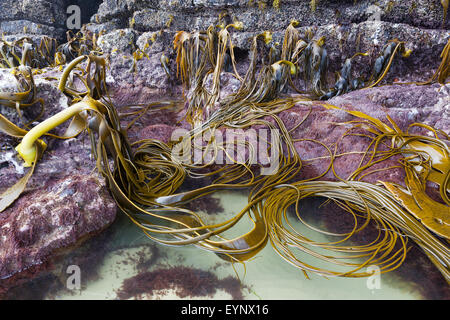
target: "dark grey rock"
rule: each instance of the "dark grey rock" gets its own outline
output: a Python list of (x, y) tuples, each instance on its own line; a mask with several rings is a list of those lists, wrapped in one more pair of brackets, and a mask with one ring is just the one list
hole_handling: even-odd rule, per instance
[(117, 29), (121, 29), (126, 26), (126, 25), (122, 23), (120, 19), (115, 18), (105, 23), (98, 24), (94, 23), (89, 23), (85, 25), (86, 29), (96, 34), (105, 34), (113, 31)]
[(4, 0), (0, 2), (0, 31), (6, 34), (21, 34), (21, 33), (37, 35), (46, 35), (60, 39), (63, 38), (66, 27), (66, 5), (65, 0), (48, 1), (46, 0)]
[(157, 6), (158, 1), (150, 0), (105, 0), (100, 6), (98, 11), (96, 15), (92, 17), (91, 22), (105, 22), (113, 18), (128, 19), (134, 11), (140, 10), (146, 8), (153, 8)]
[(135, 49), (135, 45), (137, 34), (133, 29), (118, 29), (104, 35), (100, 36), (98, 40), (98, 44), (104, 53), (111, 54), (114, 56), (117, 54), (131, 54)]
[(14, 20), (26, 20), (47, 25), (52, 25), (63, 26), (65, 23), (66, 14), (65, 5), (65, 0), (48, 1), (46, 0), (3, 0), (0, 4), (0, 20), (5, 20), (9, 21)]
[[(424, 81), (429, 79), (440, 63), (440, 55), (450, 36), (450, 31), (445, 30), (425, 29), (403, 24), (374, 21), (368, 21), (356, 24), (342, 25), (333, 24), (329, 25), (299, 28), (301, 35), (309, 29), (313, 30), (315, 40), (322, 36), (326, 36), (326, 46), (330, 60), (329, 67), (329, 87), (334, 84), (334, 73), (340, 70), (345, 59), (352, 56), (357, 52), (368, 52), (369, 56), (355, 59), (354, 68), (354, 76), (369, 77), (374, 61), (388, 42), (393, 39), (398, 39), (406, 43), (406, 47), (412, 50), (412, 54), (408, 58), (396, 57), (385, 80), (391, 82), (395, 79), (402, 81)], [(116, 30), (99, 38), (99, 45), (108, 53), (117, 48), (111, 55), (111, 63), (113, 70), (116, 66), (121, 66), (120, 70), (129, 69), (132, 65), (131, 51), (138, 48), (147, 53), (150, 58), (138, 61), (137, 66), (148, 66), (149, 73), (141, 74), (137, 72), (137, 77), (144, 77), (143, 82), (148, 86), (156, 88), (162, 88), (165, 82), (161, 82), (165, 75), (160, 63), (159, 58), (162, 52), (171, 59), (172, 69), (175, 69), (174, 63), (173, 38), (175, 33), (171, 31), (152, 31), (141, 33), (129, 29)], [(235, 48), (241, 49), (243, 53), (237, 62), (246, 64), (246, 52), (250, 49), (254, 32), (231, 30), (231, 37)], [(280, 47), (284, 36), (284, 31), (278, 31), (273, 34), (273, 42), (278, 42)], [(131, 76), (121, 72), (117, 73), (121, 79)], [(153, 67), (148, 64), (153, 62)], [(121, 58), (117, 58), (120, 54)]]
[[(358, 60), (354, 69), (364, 76), (370, 73), (370, 67), (386, 43), (395, 38), (406, 42), (406, 46), (414, 51), (408, 59), (396, 58), (386, 80), (392, 81), (395, 77), (402, 80), (425, 80), (439, 64), (439, 56), (450, 35), (448, 20), (442, 30), (442, 6), (430, 0), (420, 0), (410, 4), (404, 2), (392, 1), (319, 1), (315, 12), (311, 12), (310, 1), (281, 1), (280, 9), (273, 8), (270, 1), (266, 1), (266, 7), (262, 9), (255, 4), (251, 6), (248, 1), (200, 1), (168, 0), (159, 2), (125, 1), (116, 7), (116, 1), (104, 1), (97, 16), (99, 29), (109, 30), (112, 22), (117, 26), (117, 21), (109, 18), (119, 19), (126, 30), (130, 28), (136, 31), (134, 48), (139, 48), (150, 55), (164, 53), (174, 60), (172, 37), (179, 30), (206, 30), (209, 26), (219, 24), (219, 15), (228, 12), (227, 23), (238, 20), (243, 22), (244, 27), (242, 31), (231, 30), (234, 45), (245, 52), (250, 49), (253, 37), (264, 30), (272, 30), (274, 42), (282, 43), (284, 31), (292, 19), (299, 20), (301, 33), (312, 27), (315, 38), (326, 36), (326, 46), (330, 59), (330, 87), (334, 80), (333, 73), (339, 71), (346, 58), (359, 51), (369, 52), (369, 56)], [(104, 45), (111, 47), (123, 42), (116, 39), (117, 33), (114, 29), (113, 36), (104, 37), (102, 41), (112, 41), (114, 45)], [(131, 62), (121, 60), (116, 63), (129, 66)], [(150, 58), (155, 64), (155, 68), (160, 68), (158, 60)], [(163, 29), (165, 37), (158, 36)], [(152, 81), (143, 81), (147, 84), (153, 85)]]
[[(201, 29), (206, 29), (211, 19), (217, 19), (220, 13), (227, 12), (232, 19), (236, 18), (244, 22), (249, 30), (253, 31), (269, 29), (275, 31), (284, 29), (291, 19), (297, 19), (302, 26), (315, 25), (358, 23), (368, 20), (378, 20), (399, 23), (405, 23), (418, 27), (438, 29), (443, 26), (443, 13), (442, 6), (436, 1), (431, 0), (401, 1), (384, 0), (380, 1), (371, 0), (345, 1), (319, 0), (315, 12), (311, 12), (310, 0), (280, 0), (280, 8), (272, 8), (272, 1), (265, 1), (255, 2), (232, 0), (196, 0), (192, 1), (182, 0), (144, 1), (122, 1), (106, 0), (101, 6), (96, 18), (98, 22), (103, 23), (114, 17), (130, 18), (134, 15), (137, 23), (136, 28), (140, 31), (147, 31), (154, 30), (161, 20), (154, 12), (158, 12), (162, 16), (172, 15), (176, 18), (182, 15), (180, 20), (175, 26), (185, 30), (192, 30), (192, 22), (198, 19), (205, 21), (198, 26)], [(450, 23), (447, 19), (445, 29), (449, 29)]]

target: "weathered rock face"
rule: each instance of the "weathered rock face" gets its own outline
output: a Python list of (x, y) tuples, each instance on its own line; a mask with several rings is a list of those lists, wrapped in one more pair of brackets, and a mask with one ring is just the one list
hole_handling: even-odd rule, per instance
[(2, 0), (0, 3), (0, 32), (9, 35), (45, 35), (53, 37), (59, 40), (65, 40), (65, 33), (67, 29), (66, 22), (68, 16), (67, 9), (69, 6), (76, 5), (81, 9), (81, 23), (87, 23), (89, 19), (96, 11), (101, 1), (97, 0), (92, 1), (78, 0)]
[[(104, 23), (115, 20), (119, 28), (127, 27), (131, 21), (138, 31), (155, 31), (164, 28), (170, 19), (172, 30), (181, 30), (206, 29), (211, 23), (215, 23), (221, 13), (226, 12), (232, 18), (245, 22), (245, 31), (257, 31), (269, 29), (273, 31), (282, 30), (287, 22), (293, 19), (298, 20), (302, 26), (317, 25), (324, 25), (334, 23), (359, 23), (370, 19), (390, 22), (405, 23), (420, 27), (437, 29), (443, 25), (443, 12), (442, 7), (437, 1), (423, 0), (410, 2), (382, 0), (383, 1), (365, 0), (354, 1), (318, 0), (316, 11), (312, 12), (309, 0), (281, 0), (279, 9), (272, 7), (272, 1), (253, 2), (245, 0), (201, 0), (197, 1), (177, 0), (173, 1), (131, 0), (124, 1), (106, 0), (101, 5), (97, 14), (91, 22)], [(445, 25), (448, 29), (449, 21)]]
[(65, 4), (65, 0), (48, 1), (46, 0), (5, 0), (0, 3), (0, 30), (7, 34), (20, 34), (47, 35), (58, 38), (62, 37), (65, 31), (66, 11)]
[(27, 274), (35, 275), (39, 269), (46, 269), (46, 264), (67, 249), (75, 246), (92, 235), (97, 234), (114, 220), (116, 211), (115, 205), (110, 199), (107, 189), (100, 184), (97, 176), (82, 175), (74, 173), (61, 179), (48, 179), (44, 185), (38, 190), (25, 193), (13, 206), (5, 210), (0, 216), (0, 294), (12, 284), (16, 285), (20, 283), (19, 279), (26, 279)]
[[(346, 58), (353, 56), (357, 52), (367, 52), (370, 56), (359, 59), (354, 68), (355, 71), (360, 71), (361, 74), (370, 74), (370, 70), (375, 60), (389, 40), (398, 39), (405, 42), (407, 48), (412, 50), (411, 55), (407, 58), (396, 58), (387, 77), (390, 83), (394, 78), (421, 81), (426, 80), (438, 66), (440, 61), (439, 56), (450, 36), (450, 30), (437, 30), (414, 27), (407, 24), (373, 21), (367, 21), (356, 24), (342, 25), (334, 24), (312, 28), (316, 38), (325, 36), (331, 66), (330, 71), (339, 71)], [(301, 28), (302, 31), (306, 31), (306, 28)]]

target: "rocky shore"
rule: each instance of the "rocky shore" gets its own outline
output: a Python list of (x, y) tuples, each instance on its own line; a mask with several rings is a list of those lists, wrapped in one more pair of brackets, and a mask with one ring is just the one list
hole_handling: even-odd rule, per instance
[[(176, 73), (173, 37), (177, 30), (203, 30), (212, 24), (217, 24), (221, 14), (231, 21), (238, 20), (244, 22), (244, 30), (232, 32), (238, 63), (245, 67), (248, 57), (252, 36), (266, 30), (274, 31), (274, 41), (281, 41), (285, 29), (293, 18), (299, 21), (301, 32), (311, 28), (316, 37), (325, 36), (330, 59), (330, 73), (338, 71), (344, 59), (358, 51), (369, 53), (368, 61), (372, 62), (385, 44), (395, 38), (405, 42), (413, 52), (409, 58), (397, 59), (385, 80), (385, 85), (365, 90), (356, 91), (331, 99), (330, 103), (342, 107), (353, 106), (370, 115), (382, 119), (388, 114), (403, 129), (413, 122), (422, 122), (450, 134), (450, 85), (435, 85), (423, 86), (394, 84), (400, 82), (428, 80), (439, 65), (439, 56), (450, 36), (450, 18), (443, 24), (443, 7), (435, 0), (396, 1), (380, 0), (337, 1), (320, 0), (315, 11), (311, 11), (310, 0), (282, 0), (279, 8), (273, 8), (271, 2), (235, 0), (162, 0), (118, 0), (90, 1), (4, 0), (0, 3), (0, 31), (9, 39), (27, 35), (38, 41), (44, 35), (64, 40), (66, 29), (66, 7), (72, 4), (80, 5), (85, 12), (96, 13), (84, 18), (88, 30), (101, 34), (97, 42), (105, 54), (109, 54), (110, 67), (107, 80), (113, 102), (119, 109), (128, 105), (179, 97), (182, 90), (179, 82), (167, 76), (161, 65), (160, 58), (162, 54), (169, 56), (171, 73)], [(96, 172), (88, 136), (84, 133), (75, 139), (65, 140), (47, 139), (48, 148), (31, 179), (24, 194), (11, 206), (0, 214), (0, 298), (10, 290), (42, 275), (52, 269), (52, 262), (86, 240), (102, 232), (115, 220), (117, 208), (102, 179)], [(313, 111), (307, 121), (293, 132), (293, 138), (307, 136), (330, 145), (340, 137), (345, 129), (334, 124), (351, 120), (351, 116), (341, 111), (327, 112), (317, 104), (312, 103)], [(149, 137), (166, 141), (173, 130), (187, 123), (176, 123), (182, 117), (174, 112), (164, 111), (141, 119), (129, 137), (133, 140)], [(44, 119), (67, 107), (67, 98), (57, 90), (57, 81), (48, 76), (59, 78), (60, 71), (49, 70), (35, 77), (38, 95), (44, 102)], [(4, 191), (22, 176), (25, 170), (15, 157), (14, 148), (19, 142), (0, 133), (0, 192)], [(438, 271), (431, 268), (422, 277), (433, 281), (427, 285), (433, 288), (423, 292), (424, 296), (440, 299), (450, 298), (450, 293)], [(288, 129), (293, 128), (308, 112), (310, 106), (298, 105), (280, 114)], [(304, 143), (297, 143), (296, 147), (301, 157), (307, 159), (325, 155), (322, 148)], [(8, 70), (0, 70), (0, 91), (15, 91), (15, 81)], [(371, 175), (368, 181), (375, 182), (379, 179), (402, 183), (404, 177), (400, 171), (393, 170), (387, 175), (383, 173)], [(353, 158), (349, 156), (336, 162), (343, 177), (352, 171)], [(324, 162), (316, 162), (306, 166), (305, 176), (315, 176), (324, 169)], [(21, 121), (14, 109), (0, 105), (0, 112), (16, 123)], [(342, 147), (363, 150), (366, 144), (355, 138), (344, 141)], [(133, 54), (138, 48), (148, 56), (137, 61), (133, 71)], [(33, 119), (38, 111), (28, 110), (23, 113), (26, 120)], [(361, 63), (357, 72), (368, 73), (370, 64)], [(415, 262), (409, 262), (411, 267), (425, 273)], [(227, 88), (231, 93), (236, 86), (230, 81)]]

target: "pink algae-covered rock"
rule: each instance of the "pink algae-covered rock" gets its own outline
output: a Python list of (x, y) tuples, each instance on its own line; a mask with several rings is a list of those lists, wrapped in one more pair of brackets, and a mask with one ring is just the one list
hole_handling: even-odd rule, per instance
[(49, 179), (42, 187), (37, 190), (25, 193), (9, 208), (0, 214), (0, 292), (8, 288), (10, 284), (18, 285), (17, 279), (33, 277), (38, 269), (46, 269), (47, 262), (53, 257), (63, 252), (62, 250), (75, 246), (88, 237), (98, 233), (114, 221), (116, 214), (116, 206), (111, 200), (107, 190), (95, 176), (88, 175), (74, 174), (61, 179)]

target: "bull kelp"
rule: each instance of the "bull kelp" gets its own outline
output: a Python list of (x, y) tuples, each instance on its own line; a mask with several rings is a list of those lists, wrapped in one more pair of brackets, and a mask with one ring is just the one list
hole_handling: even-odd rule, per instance
[[(278, 113), (298, 105), (312, 106), (314, 100), (325, 110), (341, 109), (327, 102), (317, 102), (354, 90), (361, 90), (380, 85), (398, 56), (407, 58), (413, 53), (402, 40), (394, 39), (383, 47), (367, 76), (353, 80), (351, 71), (353, 59), (367, 59), (367, 53), (356, 52), (346, 60), (335, 85), (329, 89), (327, 82), (329, 67), (325, 37), (315, 38), (311, 30), (302, 35), (296, 28), (298, 22), (292, 21), (286, 29), (281, 49), (273, 43), (271, 33), (267, 31), (253, 37), (247, 72), (239, 74), (231, 33), (242, 28), (242, 23), (221, 24), (196, 32), (178, 31), (174, 38), (176, 73), (183, 87), (182, 101), (154, 102), (131, 113), (136, 117), (125, 129), (121, 125), (121, 117), (108, 94), (106, 82), (107, 60), (95, 45), (95, 36), (69, 35), (69, 42), (56, 48), (55, 59), (49, 59), (48, 65), (65, 65), (58, 87), (71, 101), (70, 107), (32, 127), (21, 127), (0, 116), (0, 129), (6, 134), (23, 139), (16, 149), (30, 170), (20, 181), (1, 195), (0, 210), (4, 210), (19, 196), (46, 148), (41, 137), (57, 126), (71, 119), (65, 134), (58, 138), (74, 137), (84, 130), (88, 132), (98, 171), (103, 175), (118, 206), (142, 231), (148, 238), (165, 245), (193, 245), (216, 254), (227, 261), (242, 263), (252, 258), (269, 243), (282, 259), (306, 273), (315, 273), (323, 276), (364, 277), (371, 275), (364, 267), (376, 264), (382, 273), (395, 270), (405, 261), (412, 240), (424, 252), (449, 283), (450, 279), (450, 253), (447, 241), (450, 237), (450, 203), (448, 193), (450, 189), (450, 166), (448, 136), (443, 132), (421, 123), (410, 125), (428, 130), (432, 135), (403, 132), (389, 116), (386, 123), (355, 110), (345, 109), (355, 119), (342, 125), (352, 125), (345, 135), (351, 134), (370, 141), (365, 152), (359, 152), (361, 158), (358, 168), (347, 177), (341, 177), (336, 173), (337, 145), (334, 150), (318, 140), (305, 137), (294, 139), (292, 133), (294, 129), (304, 125), (312, 110), (289, 131)], [(131, 143), (126, 134), (134, 122), (151, 107), (163, 109), (186, 104), (186, 121), (191, 127), (176, 141), (165, 142), (154, 139), (145, 139)], [(16, 56), (50, 56), (20, 41), (10, 48), (3, 63), (14, 69), (24, 90), (15, 94), (0, 94), (3, 104), (19, 108), (33, 105), (33, 60)], [(230, 219), (209, 224), (199, 213), (186, 206), (189, 202), (224, 189), (248, 190), (248, 204)], [(333, 233), (310, 225), (303, 220), (300, 202), (309, 197), (322, 197), (336, 204), (353, 218), (354, 224), (350, 233)], [(267, 163), (253, 161), (256, 150), (244, 137), (237, 137), (236, 144), (242, 152), (230, 152), (229, 142), (219, 139), (219, 133), (226, 129), (250, 130), (256, 127), (265, 128), (274, 135), (267, 137), (255, 131), (255, 138), (267, 142), (260, 152), (275, 155), (277, 166), (268, 171)], [(323, 147), (328, 154), (326, 169), (312, 178), (299, 178), (307, 168), (295, 147), (298, 141), (308, 141)], [(402, 169), (406, 178), (402, 186), (388, 181), (368, 182), (363, 179), (375, 171), (391, 169), (374, 167), (394, 158), (398, 159), (396, 167)], [(449, 40), (441, 55), (442, 62), (432, 79), (420, 84), (425, 85), (436, 81), (444, 85), (448, 77)], [(318, 242), (310, 239), (293, 223), (292, 218), (312, 230), (337, 239), (329, 242)], [(222, 88), (221, 76), (225, 70), (240, 82), (239, 88), (233, 93), (226, 94)], [(366, 243), (357, 243), (352, 239), (370, 224), (377, 226), (378, 235)], [(253, 224), (250, 231), (232, 238), (226, 236), (243, 219)], [(181, 192), (188, 178), (213, 181), (205, 186)], [(440, 202), (432, 199), (425, 192), (428, 181), (439, 185)], [(159, 59), (167, 75), (172, 76), (169, 58), (164, 55)], [(314, 265), (306, 264), (302, 258), (305, 253), (321, 261)], [(195, 152), (202, 156), (197, 161), (186, 161)], [(295, 87), (300, 79), (305, 83), (305, 91)], [(298, 95), (290, 96), (284, 94), (288, 90), (296, 91)], [(77, 87), (71, 79), (80, 79)], [(334, 179), (324, 179), (331, 172)], [(355, 128), (364, 132), (351, 133)], [(293, 209), (294, 215), (287, 214)]]

